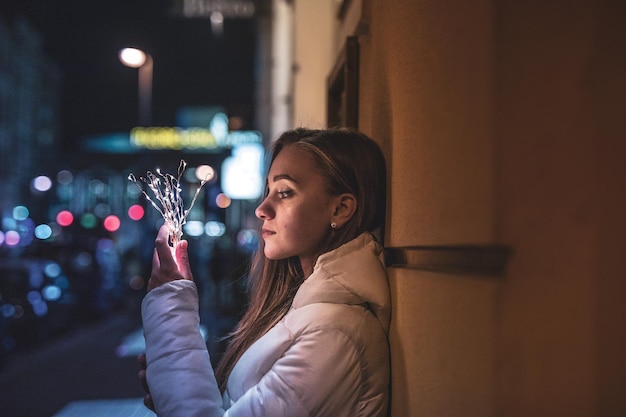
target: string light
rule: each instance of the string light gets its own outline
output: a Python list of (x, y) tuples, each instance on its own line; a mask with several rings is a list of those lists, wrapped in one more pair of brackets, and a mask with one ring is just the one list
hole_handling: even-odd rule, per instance
[[(188, 209), (185, 209), (183, 199), (181, 195), (182, 189), (180, 184), (180, 180), (187, 164), (184, 160), (181, 160), (179, 165), (177, 178), (170, 174), (163, 173), (157, 168), (155, 174), (150, 171), (147, 172), (146, 177), (140, 177), (139, 180), (131, 173), (128, 178), (129, 180), (137, 185), (146, 198), (152, 205), (162, 216), (168, 228), (170, 244), (175, 247), (182, 238), (183, 232), (183, 226), (186, 222), (187, 217), (193, 206), (198, 196), (201, 189), (207, 181), (206, 179), (202, 180), (196, 191)], [(156, 203), (143, 188), (139, 181), (144, 182), (154, 195)]]

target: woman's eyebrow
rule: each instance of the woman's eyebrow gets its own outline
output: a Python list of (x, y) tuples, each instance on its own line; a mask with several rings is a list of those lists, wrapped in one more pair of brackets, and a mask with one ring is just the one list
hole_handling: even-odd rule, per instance
[(287, 174), (276, 174), (272, 179), (273, 182), (275, 182), (279, 180), (283, 180), (283, 179), (291, 181), (295, 183), (298, 183), (298, 181), (294, 179), (294, 178)]

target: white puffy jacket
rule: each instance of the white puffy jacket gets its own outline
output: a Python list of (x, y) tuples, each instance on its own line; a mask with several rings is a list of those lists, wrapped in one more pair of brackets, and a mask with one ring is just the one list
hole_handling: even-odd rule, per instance
[(388, 330), (390, 313), (390, 296), (381, 248), (369, 233), (364, 233), (352, 241), (319, 257), (313, 272), (298, 290), (291, 309), (279, 323), (251, 346), (239, 360), (230, 375), (225, 394), (221, 395), (216, 383), (206, 346), (199, 332), (198, 303), (197, 291), (193, 282), (180, 280), (155, 288), (146, 295), (142, 304), (142, 313), (147, 350), (147, 379), (159, 417), (211, 417), (218, 416), (241, 417), (304, 417), (321, 416), (344, 417), (387, 416), (389, 368)]

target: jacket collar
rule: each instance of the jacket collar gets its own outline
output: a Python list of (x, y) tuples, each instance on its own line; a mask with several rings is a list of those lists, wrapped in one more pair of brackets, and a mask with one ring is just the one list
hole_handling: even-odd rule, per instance
[(382, 246), (376, 242), (373, 236), (367, 232), (334, 250), (321, 255), (316, 262), (313, 272), (300, 287), (295, 296), (292, 307), (296, 309), (309, 304), (322, 302), (329, 303), (356, 305), (366, 305), (376, 317), (386, 332), (388, 332), (390, 315), (390, 296)]

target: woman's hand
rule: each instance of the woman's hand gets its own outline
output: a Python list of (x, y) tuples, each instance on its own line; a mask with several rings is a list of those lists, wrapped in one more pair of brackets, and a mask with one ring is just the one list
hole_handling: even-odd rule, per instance
[(145, 354), (140, 354), (137, 356), (137, 360), (140, 366), (140, 369), (138, 373), (138, 376), (141, 382), (141, 384), (145, 392), (144, 401), (144, 405), (152, 411), (156, 412), (152, 398), (149, 389), (147, 382), (146, 373), (147, 366)]
[(167, 226), (163, 225), (159, 230), (156, 238), (152, 264), (152, 270), (147, 289), (149, 291), (164, 284), (175, 280), (184, 279), (193, 281), (193, 277), (191, 272), (187, 250), (188, 242), (184, 240), (180, 241), (174, 249), (168, 244), (169, 238), (168, 239), (169, 232)]

